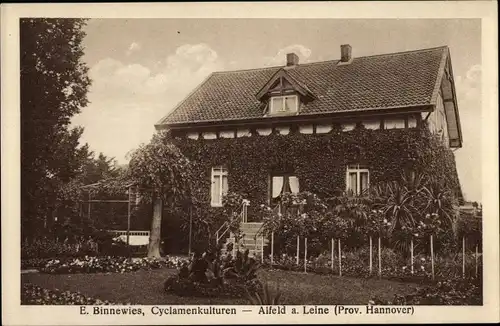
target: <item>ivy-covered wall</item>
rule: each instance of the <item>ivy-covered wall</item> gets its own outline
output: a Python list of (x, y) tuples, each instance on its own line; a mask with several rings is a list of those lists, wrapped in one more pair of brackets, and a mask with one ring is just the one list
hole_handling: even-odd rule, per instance
[(209, 212), (215, 213), (221, 208), (210, 208), (211, 167), (223, 165), (227, 167), (229, 191), (243, 194), (251, 203), (248, 217), (252, 219), (252, 211), (262, 203), (267, 203), (269, 196), (269, 178), (272, 171), (291, 172), (298, 177), (301, 191), (308, 191), (325, 198), (345, 189), (346, 165), (351, 164), (363, 164), (368, 166), (370, 171), (370, 184), (385, 181), (398, 180), (405, 168), (446, 179), (449, 185), (456, 191), (457, 197), (461, 198), (461, 192), (453, 153), (426, 129), (408, 129), (370, 130), (361, 126), (347, 132), (336, 129), (326, 134), (302, 134), (295, 132), (286, 135), (272, 134), (268, 136), (255, 136), (238, 138), (209, 140), (203, 139), (195, 140), (177, 137), (176, 143), (184, 154), (192, 161), (196, 163), (196, 183), (194, 187), (198, 192), (198, 200), (205, 204)]

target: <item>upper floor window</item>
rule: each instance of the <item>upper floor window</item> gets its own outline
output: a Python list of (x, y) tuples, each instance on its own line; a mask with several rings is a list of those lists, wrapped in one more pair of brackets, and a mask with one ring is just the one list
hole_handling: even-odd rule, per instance
[(223, 195), (227, 194), (228, 190), (228, 172), (226, 168), (222, 167), (213, 167), (211, 175), (211, 205), (214, 207), (218, 207), (222, 206), (222, 199)]
[(348, 165), (346, 175), (346, 191), (351, 194), (355, 195), (359, 195), (363, 194), (368, 190), (369, 186), (369, 171), (367, 167), (357, 164), (353, 165)]
[(298, 95), (287, 95), (285, 96), (277, 96), (271, 97), (270, 102), (270, 114), (290, 113), (294, 113), (298, 111)]

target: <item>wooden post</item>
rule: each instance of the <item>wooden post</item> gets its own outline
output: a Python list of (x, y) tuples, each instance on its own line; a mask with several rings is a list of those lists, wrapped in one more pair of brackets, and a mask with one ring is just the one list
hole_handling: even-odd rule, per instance
[[(190, 220), (189, 225), (189, 238), (188, 253), (189, 257), (191, 257), (192, 239), (192, 206), (190, 206), (189, 211), (189, 216)], [(217, 232), (216, 238), (216, 242), (218, 245), (218, 234)]]
[(379, 235), (378, 240), (378, 267), (379, 271), (378, 272), (379, 278), (381, 278), (381, 270), (382, 272), (381, 265), (381, 238)]
[(92, 219), (91, 218), (91, 191), (89, 190), (88, 196), (89, 200), (88, 207), (88, 220)]
[(307, 273), (307, 238), (305, 238), (304, 253), (304, 272)]
[(462, 275), (464, 279), (465, 277), (465, 236), (463, 236), (462, 245), (462, 258), (463, 256), (462, 263)]
[(341, 241), (342, 240), (338, 239), (338, 256), (339, 272), (339, 276), (342, 276), (342, 262), (341, 245)]
[(411, 260), (411, 273), (413, 276), (414, 272), (414, 245), (413, 238), (412, 236), (410, 244)]
[(475, 274), (477, 278), (478, 275), (478, 246), (476, 243), (475, 250)]
[(297, 266), (299, 265), (299, 261), (300, 245), (300, 236), (297, 236), (297, 246), (296, 261)]
[(334, 267), (334, 240), (332, 237), (331, 242), (331, 267), (333, 273)]
[[(83, 225), (83, 203), (81, 200), (79, 203), (79, 214), (80, 224)], [(27, 242), (27, 237), (26, 240)]]
[(261, 263), (264, 263), (264, 235), (262, 235), (261, 238)]
[(127, 224), (127, 228), (126, 241), (129, 253), (129, 257), (130, 255), (130, 233), (131, 215), (131, 189), (129, 185), (128, 192), (128, 207)]
[(372, 236), (370, 236), (369, 239), (369, 246), (370, 244), (369, 253), (369, 271), (370, 275), (372, 275), (373, 265), (373, 257), (372, 250), (373, 252)]
[(272, 232), (271, 235), (271, 266), (273, 265), (274, 253), (274, 232)]
[(432, 276), (433, 281), (435, 277), (434, 268), (434, 255), (433, 240), (433, 236), (431, 233), (430, 237), (430, 241), (431, 257), (431, 262)]

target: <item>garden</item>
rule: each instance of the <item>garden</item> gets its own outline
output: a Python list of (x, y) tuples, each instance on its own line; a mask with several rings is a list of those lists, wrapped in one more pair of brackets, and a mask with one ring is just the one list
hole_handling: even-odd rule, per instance
[[(345, 197), (324, 201), (310, 193), (284, 194), (280, 213), (263, 204), (259, 206), (263, 218), (262, 236), (271, 238), (270, 247), (261, 255), (250, 257), (248, 250), (240, 246), (234, 258), (231, 244), (223, 252), (222, 247), (214, 245), (201, 252), (195, 252), (190, 256), (168, 255), (160, 258), (128, 257), (125, 243), (109, 244), (110, 238), (97, 231), (85, 241), (62, 243), (46, 240), (23, 247), (22, 269), (36, 268), (39, 273), (22, 274), (22, 304), (121, 304), (125, 303), (146, 304), (317, 304), (411, 304), (438, 305), (482, 305), (482, 263), (480, 253), (480, 221), (475, 217), (462, 215), (448, 227), (439, 218), (438, 213), (424, 214), (411, 229), (387, 215), (387, 207), (379, 206), (360, 198)], [(226, 207), (238, 207), (238, 203), (225, 199)], [(229, 193), (227, 197), (239, 202), (242, 197)], [(392, 228), (392, 223), (401, 225), (400, 230)]]
[[(200, 189), (192, 179), (194, 165), (172, 143), (169, 135), (156, 135), (152, 142), (134, 153), (124, 180), (98, 184), (94, 191), (111, 197), (123, 191), (132, 180), (141, 192), (142, 210), (152, 212), (149, 242), (142, 255), (116, 239), (93, 220), (87, 218), (73, 206), (75, 216), (47, 234), (22, 244), (22, 270), (35, 269), (37, 273), (23, 273), (22, 304), (77, 304), (81, 302), (93, 302), (97, 304), (138, 303), (159, 303), (346, 304), (395, 304), (482, 305), (482, 216), (460, 212), (454, 190), (445, 180), (422, 174), (406, 173), (398, 181), (381, 181), (374, 184), (364, 194), (338, 193), (333, 196), (318, 195), (312, 192), (282, 193), (278, 209), (259, 202), (248, 202), (244, 193), (229, 193), (224, 196), (222, 209), (216, 211), (202, 209), (207, 206), (198, 193)], [(267, 238), (270, 244), (254, 255), (237, 240), (235, 249), (218, 244), (213, 232), (225, 222), (233, 233), (243, 238), (239, 215), (243, 203), (251, 205), (253, 217), (264, 223), (255, 238)], [(189, 243), (189, 255), (178, 256), (173, 250), (161, 255), (161, 241), (169, 237), (171, 242)], [(165, 221), (172, 222), (176, 216), (181, 216), (177, 226), (182, 232), (173, 231), (172, 225), (165, 227)], [(157, 177), (167, 170), (171, 178)]]

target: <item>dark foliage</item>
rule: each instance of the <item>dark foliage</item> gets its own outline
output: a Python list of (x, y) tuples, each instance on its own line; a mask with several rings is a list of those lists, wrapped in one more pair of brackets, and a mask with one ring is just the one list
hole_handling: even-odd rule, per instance
[(400, 295), (396, 294), (392, 300), (388, 301), (381, 300), (376, 298), (371, 301), (370, 304), (385, 305), (483, 305), (482, 284), (481, 279), (460, 279), (458, 280), (444, 280), (430, 286), (419, 287), (415, 292), (407, 295)]
[(248, 256), (248, 250), (243, 253), (238, 251), (235, 259), (229, 254), (222, 257), (220, 253), (220, 248), (206, 250), (203, 255), (195, 254), (189, 263), (184, 263), (180, 266), (178, 275), (170, 277), (164, 282), (164, 290), (182, 296), (223, 297), (243, 297), (247, 290), (256, 291), (261, 289), (261, 285), (257, 278), (256, 272), (259, 267), (256, 261)]
[(86, 94), (90, 83), (87, 73), (88, 69), (82, 60), (84, 54), (82, 41), (85, 35), (83, 29), (85, 19), (49, 19), (31, 18), (20, 20), (21, 120), (21, 168), (23, 172), (21, 179), (21, 218), (23, 238), (27, 239), (44, 230), (47, 226), (47, 219), (51, 217), (61, 194), (61, 187), (78, 174), (88, 153), (88, 146), (78, 147), (83, 128), (70, 129), (71, 117), (78, 113), (88, 103)]
[(29, 283), (23, 284), (21, 295), (21, 304), (24, 305), (111, 305), (109, 301), (86, 297), (80, 293), (76, 293), (67, 291), (49, 290)]

